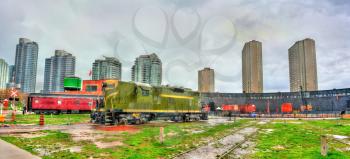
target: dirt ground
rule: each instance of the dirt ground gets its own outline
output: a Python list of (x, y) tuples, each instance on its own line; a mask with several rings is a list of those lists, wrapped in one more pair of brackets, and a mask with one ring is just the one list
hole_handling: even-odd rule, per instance
[[(11, 125), (8, 127), (2, 127), (0, 130), (0, 135), (4, 134), (16, 137), (27, 138), (34, 138), (48, 135), (42, 130), (48, 130), (59, 131), (70, 134), (74, 142), (86, 141), (90, 141), (94, 143), (98, 148), (109, 148), (123, 145), (122, 140), (116, 139), (112, 141), (104, 141), (104, 139), (115, 138), (116, 134), (121, 133), (126, 131), (130, 133), (135, 133), (139, 131), (137, 127), (133, 125), (121, 126), (102, 126), (89, 123), (81, 123), (83, 124), (61, 125), (47, 125), (43, 126), (33, 125)], [(228, 118), (219, 117), (215, 117), (207, 121), (201, 121), (211, 126), (213, 126), (224, 123), (231, 123), (235, 121), (229, 121)], [(80, 152), (83, 147), (77, 146), (73, 146), (75, 147), (63, 148), (72, 152)], [(158, 126), (164, 124), (164, 122), (170, 122), (168, 121), (152, 121), (147, 125), (153, 125)], [(46, 155), (49, 153), (54, 153), (43, 149), (44, 150), (36, 150), (40, 152), (39, 155), (42, 156)], [(188, 130), (192, 133), (198, 133), (203, 132), (200, 130)], [(167, 136), (175, 135), (170, 131)], [(224, 145), (228, 141), (223, 140)]]

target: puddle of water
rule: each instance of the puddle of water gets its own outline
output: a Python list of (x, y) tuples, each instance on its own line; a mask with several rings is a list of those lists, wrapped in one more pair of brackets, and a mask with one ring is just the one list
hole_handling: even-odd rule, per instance
[(25, 138), (33, 138), (42, 137), (47, 135), (47, 133), (41, 132), (32, 132), (28, 133), (24, 133), (16, 134), (12, 134), (10, 135), (14, 137)]
[(81, 152), (82, 149), (81, 146), (75, 146), (68, 148), (69, 151), (73, 153), (77, 153)]
[(101, 142), (97, 141), (99, 142), (94, 142), (94, 143), (97, 147), (102, 149), (105, 148), (109, 148), (118, 146), (122, 146), (123, 144), (123, 143), (119, 141), (109, 142)]
[(337, 135), (333, 135), (332, 134), (333, 138), (343, 140), (349, 138), (348, 136)]

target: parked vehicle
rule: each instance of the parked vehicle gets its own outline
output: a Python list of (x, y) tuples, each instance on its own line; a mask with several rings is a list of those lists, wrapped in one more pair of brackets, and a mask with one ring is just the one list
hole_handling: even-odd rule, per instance
[(29, 95), (28, 100), (28, 111), (31, 111), (37, 113), (37, 114), (42, 113), (50, 114), (71, 113), (89, 113), (92, 111), (91, 110), (95, 109), (98, 102), (103, 100), (99, 97), (94, 95), (83, 95), (61, 94), (49, 94), (33, 93)]
[(126, 124), (130, 123), (135, 124), (141, 124), (151, 120), (158, 119), (172, 120), (178, 122), (178, 121), (205, 120), (207, 119), (207, 112), (203, 111), (204, 110), (200, 104), (199, 99), (199, 93), (191, 90), (191, 89), (163, 86), (153, 86), (146, 84), (142, 84), (130, 82), (124, 82), (120, 81), (113, 87), (109, 87), (105, 88), (104, 102), (97, 106), (96, 111), (93, 112), (91, 116), (93, 122), (103, 124)]

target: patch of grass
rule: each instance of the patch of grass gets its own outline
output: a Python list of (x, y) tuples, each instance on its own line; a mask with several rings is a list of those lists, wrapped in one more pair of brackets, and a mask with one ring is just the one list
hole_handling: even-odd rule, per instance
[[(45, 124), (56, 125), (68, 124), (79, 123), (85, 123), (89, 121), (90, 119), (90, 115), (88, 114), (62, 114), (58, 115), (44, 115), (44, 120)], [(32, 114), (23, 115), (21, 114), (17, 114), (16, 116), (16, 120), (17, 121), (13, 122), (8, 121), (4, 123), (7, 124), (30, 124), (39, 125), (40, 115)]]
[(57, 131), (51, 131), (47, 130), (49, 131), (41, 131), (47, 133), (47, 135), (39, 137), (33, 138), (23, 138), (6, 135), (0, 136), (1, 139), (5, 141), (9, 142), (17, 146), (34, 154), (39, 154), (39, 149), (44, 149), (50, 151), (56, 150), (60, 148), (62, 148), (62, 146), (68, 147), (69, 146), (73, 146), (74, 144), (71, 139), (69, 135), (69, 134), (64, 133)]
[[(341, 135), (345, 135), (349, 136), (350, 132), (350, 126), (343, 126), (350, 123), (350, 121), (346, 120), (312, 120), (308, 121), (300, 120), (298, 121), (286, 121), (286, 124), (283, 123), (284, 121), (271, 122), (265, 125), (260, 125), (261, 129), (273, 129), (272, 133), (259, 133), (257, 140), (257, 152), (251, 158), (264, 158), (268, 159), (291, 158), (316, 159), (325, 158), (343, 159), (350, 158), (350, 152), (348, 151), (341, 152), (336, 149), (339, 148), (345, 147), (347, 146), (333, 141), (329, 141), (329, 154), (325, 157), (320, 156), (320, 139), (321, 135), (332, 134)], [(276, 146), (282, 146), (282, 149), (275, 149)]]
[[(164, 128), (165, 134), (172, 134), (165, 137), (165, 140), (163, 144), (159, 143), (159, 125), (155, 124), (155, 125), (150, 124), (137, 126), (141, 130), (138, 132), (127, 132), (110, 135), (100, 141), (121, 141), (125, 145), (110, 148), (100, 149), (90, 141), (77, 142), (73, 141), (70, 135), (59, 131), (43, 131), (48, 135), (35, 138), (21, 138), (9, 136), (0, 136), (0, 138), (34, 154), (39, 154), (39, 149), (44, 149), (51, 153), (43, 156), (44, 159), (63, 158), (109, 158), (142, 159), (165, 158), (169, 157), (169, 156), (191, 148), (195, 147), (211, 138), (221, 137), (230, 133), (233, 128), (242, 126), (249, 121), (247, 120), (237, 120), (237, 123), (221, 124), (214, 126), (210, 126), (203, 122), (175, 123), (160, 123)], [(81, 152), (75, 153), (69, 152), (68, 148), (74, 146), (81, 146), (82, 148)]]
[[(201, 143), (206, 142), (207, 138), (221, 137), (228, 134), (234, 127), (238, 127), (247, 122), (247, 120), (240, 120), (236, 123), (226, 124), (221, 124), (211, 127), (205, 125), (200, 123), (172, 123), (165, 126), (165, 134), (172, 132), (176, 132), (176, 135), (168, 137), (165, 137), (165, 140), (163, 144), (159, 143), (158, 136), (159, 138), (159, 127), (144, 127), (142, 132), (135, 134), (129, 134), (125, 136), (124, 142), (127, 146), (120, 147), (112, 156), (115, 158), (143, 158), (141, 159), (149, 158), (153, 158), (170, 157), (170, 156), (185, 150), (196, 147)], [(189, 131), (184, 131), (188, 129), (205, 130), (202, 132), (196, 133), (194, 134)]]

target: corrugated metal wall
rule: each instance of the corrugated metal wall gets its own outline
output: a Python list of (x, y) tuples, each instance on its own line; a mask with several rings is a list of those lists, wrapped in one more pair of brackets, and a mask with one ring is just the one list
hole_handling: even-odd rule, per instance
[(350, 88), (346, 89), (339, 89), (319, 91), (305, 92), (288, 92), (266, 93), (256, 93), (252, 94), (234, 93), (201, 93), (201, 101), (202, 105), (208, 104), (212, 102), (214, 103), (216, 107), (220, 106), (223, 104), (255, 104), (257, 108), (257, 112), (266, 112), (268, 107), (271, 113), (280, 112), (281, 106), (283, 102), (289, 102), (293, 104), (293, 110), (300, 110), (300, 105), (312, 105), (312, 111), (315, 112), (329, 113), (333, 112), (337, 113), (343, 110), (350, 109)]

